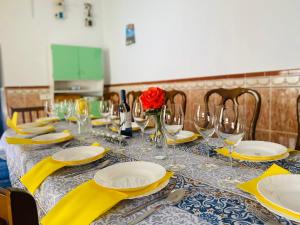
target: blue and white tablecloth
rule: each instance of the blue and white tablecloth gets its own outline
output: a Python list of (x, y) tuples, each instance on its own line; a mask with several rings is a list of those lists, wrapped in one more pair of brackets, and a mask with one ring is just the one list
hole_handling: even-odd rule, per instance
[[(112, 153), (108, 154), (105, 158), (110, 158), (112, 163), (121, 161), (138, 160), (150, 160), (165, 166), (169, 164), (174, 153), (179, 162), (186, 165), (185, 169), (176, 174), (176, 187), (188, 189), (188, 193), (185, 199), (179, 205), (165, 207), (161, 210), (140, 223), (141, 225), (158, 224), (170, 225), (181, 224), (264, 224), (253, 214), (253, 208), (271, 216), (270, 212), (262, 207), (255, 201), (253, 197), (243, 192), (236, 188), (234, 183), (225, 182), (226, 178), (234, 173), (240, 181), (246, 181), (260, 175), (260, 174), (273, 163), (240, 163), (232, 169), (224, 159), (215, 155), (210, 158), (205, 157), (207, 148), (199, 141), (194, 142), (177, 146), (175, 150), (171, 148), (163, 150), (157, 149), (148, 143), (144, 146), (138, 133), (135, 133), (134, 137), (128, 140), (128, 146), (124, 147), (124, 155), (114, 153), (114, 149), (119, 149), (118, 145), (106, 141), (102, 138), (90, 134), (82, 135), (78, 138), (82, 144), (88, 145), (96, 141), (101, 143), (104, 146), (112, 149)], [(64, 168), (58, 171), (46, 179), (34, 195), (39, 206), (39, 213), (41, 217), (46, 213), (67, 193), (82, 183), (93, 177), (96, 171), (88, 171), (89, 165), (83, 165), (85, 166)], [(24, 188), (18, 179), (34, 165), (43, 158), (61, 150), (61, 145), (38, 146), (8, 145), (5, 140), (6, 136), (13, 135), (13, 131), (7, 130), (2, 137), (0, 145), (5, 149), (12, 185), (16, 187)], [(123, 201), (107, 213), (94, 222), (93, 224), (125, 224), (135, 218), (144, 211), (135, 214), (125, 218), (121, 217), (121, 213), (144, 203), (155, 197), (155, 195), (139, 199)], [(283, 160), (275, 163), (295, 173), (300, 173), (300, 161)], [(70, 126), (65, 123), (61, 122), (56, 125), (58, 130), (63, 130), (67, 128), (76, 133), (76, 129), (75, 125)], [(161, 150), (169, 154), (168, 159), (162, 160), (156, 160), (153, 156), (159, 154)], [(68, 173), (78, 171), (82, 172), (82, 176), (70, 177), (65, 177)], [(294, 224), (283, 218), (277, 217), (283, 224)], [(211, 145), (219, 145), (218, 140), (212, 138)], [(205, 164), (212, 164), (217, 166), (206, 167)], [(105, 128), (96, 128), (100, 130)]]

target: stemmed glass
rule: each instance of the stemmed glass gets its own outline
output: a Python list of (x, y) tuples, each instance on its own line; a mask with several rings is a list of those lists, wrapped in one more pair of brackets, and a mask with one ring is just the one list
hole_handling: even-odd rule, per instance
[(57, 116), (58, 116), (58, 111), (57, 113), (58, 108), (56, 104), (51, 101), (45, 101), (44, 105), (44, 109), (48, 117)]
[[(141, 130), (142, 142), (142, 144), (141, 149), (144, 150), (145, 138), (144, 140), (145, 129), (149, 122), (149, 118), (146, 112), (143, 108), (141, 101), (137, 100), (134, 103), (132, 115), (135, 122)], [(142, 155), (142, 152), (141, 153)]]
[(181, 164), (178, 164), (176, 158), (176, 151), (175, 153), (176, 145), (177, 135), (182, 131), (184, 122), (184, 115), (181, 104), (170, 104), (168, 105), (164, 105), (162, 109), (161, 118), (162, 127), (166, 135), (166, 141), (167, 143), (168, 139), (169, 136), (172, 140), (173, 148), (173, 162), (170, 166), (169, 164), (169, 169), (173, 171), (178, 171), (185, 168), (185, 165)]
[(69, 108), (71, 104), (71, 103), (66, 100), (64, 100), (64, 101), (60, 103), (59, 108), (60, 106), (60, 111), (63, 115), (65, 120), (67, 121), (68, 117), (69, 119), (69, 115), (70, 113)]
[[(209, 138), (214, 134), (215, 130), (215, 117), (213, 113), (214, 112), (210, 112), (207, 106), (202, 104), (195, 104), (194, 107), (194, 115), (193, 119), (194, 121), (194, 125), (196, 129), (203, 138), (205, 144), (207, 148), (207, 156), (209, 159), (210, 155), (209, 152), (210, 147), (209, 142)], [(216, 166), (214, 164), (210, 164), (206, 163), (206, 167)], [(198, 166), (201, 167), (201, 165)]]
[[(221, 138), (224, 142), (224, 144), (228, 147), (230, 158), (230, 165), (232, 170), (233, 168), (233, 163), (232, 154), (237, 146), (239, 145), (243, 138), (245, 133), (245, 128), (243, 110), (242, 106), (237, 105), (233, 105), (235, 106), (229, 107), (223, 106), (219, 107), (218, 117), (217, 115), (218, 120), (216, 124), (216, 132), (219, 138)], [(239, 181), (232, 176), (227, 179), (227, 180), (237, 182)]]
[[(112, 123), (112, 125), (117, 131), (118, 133), (119, 149), (115, 151), (122, 154), (123, 150), (121, 147), (122, 139), (121, 132), (121, 128), (124, 124), (125, 121), (121, 119), (120, 112), (119, 108), (122, 107), (118, 104), (113, 103), (110, 108), (110, 112), (109, 116)], [(124, 105), (123, 110), (126, 110), (126, 108)]]
[(87, 119), (89, 115), (89, 109), (88, 102), (84, 99), (77, 99), (75, 103), (75, 117), (77, 118), (78, 128), (78, 133), (81, 134), (81, 128), (84, 124), (84, 123)]
[(101, 115), (101, 117), (105, 119), (106, 124), (106, 128), (108, 128), (108, 123), (107, 123), (110, 115), (111, 101), (103, 100), (101, 102), (100, 100), (99, 107), (99, 111)]

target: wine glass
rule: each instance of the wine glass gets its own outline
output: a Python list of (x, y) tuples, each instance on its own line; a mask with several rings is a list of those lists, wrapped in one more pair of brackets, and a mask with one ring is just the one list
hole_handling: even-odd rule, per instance
[(126, 107), (122, 107), (122, 104), (121, 105), (113, 103), (110, 108), (110, 114), (109, 116), (112, 123), (113, 129), (114, 127), (117, 131), (118, 135), (119, 147), (119, 149), (115, 149), (115, 152), (119, 153), (123, 153), (123, 150), (125, 150), (121, 148), (122, 140), (121, 131), (121, 127), (124, 125), (125, 121), (125, 120), (121, 118), (120, 109), (121, 106), (123, 109), (124, 110), (126, 110)]
[[(233, 163), (232, 154), (237, 146), (239, 145), (243, 138), (245, 133), (245, 125), (243, 116), (243, 107), (238, 105), (234, 105), (233, 107), (221, 106), (218, 111), (218, 117), (217, 115), (218, 120), (216, 124), (216, 132), (219, 138), (221, 138), (226, 146), (228, 147), (230, 158), (230, 166), (232, 170), (233, 168)], [(238, 182), (238, 180), (231, 176), (227, 179), (236, 182)]]
[(84, 99), (77, 99), (75, 103), (75, 117), (77, 118), (78, 128), (78, 133), (81, 134), (81, 128), (87, 119), (89, 115), (89, 109), (88, 102)]
[(101, 100), (99, 104), (99, 111), (101, 115), (101, 117), (105, 119), (106, 124), (106, 128), (108, 128), (108, 124), (107, 121), (108, 123), (107, 119), (108, 121), (110, 114), (111, 101), (103, 100)]
[(144, 109), (140, 100), (136, 100), (134, 103), (132, 115), (133, 115), (133, 118), (138, 127), (141, 129), (142, 143), (141, 149), (143, 150), (144, 149), (145, 139), (144, 140), (145, 129), (147, 126), (149, 122), (149, 118)]
[(177, 135), (182, 131), (184, 122), (184, 115), (181, 104), (170, 104), (168, 105), (164, 105), (162, 109), (161, 118), (162, 127), (165, 133), (166, 137), (166, 141), (167, 143), (169, 137), (172, 141), (173, 147), (173, 162), (170, 166), (169, 164), (169, 169), (173, 171), (178, 171), (185, 168), (185, 165), (181, 164), (178, 164), (176, 158), (176, 151), (175, 153), (176, 145)]
[[(213, 113), (214, 112), (210, 112), (207, 106), (203, 104), (195, 104), (193, 110), (194, 114), (193, 119), (194, 121), (194, 125), (196, 129), (203, 138), (205, 144), (207, 148), (207, 155), (208, 159), (210, 157), (209, 150), (210, 150), (209, 139), (214, 133), (215, 131), (215, 117)], [(214, 164), (210, 164), (206, 163), (206, 167), (216, 166)], [(201, 165), (198, 166), (201, 167)]]
[(60, 111), (64, 117), (65, 121), (66, 119), (66, 122), (69, 117), (69, 112), (70, 114), (69, 109), (71, 103), (69, 101), (65, 100), (59, 104), (59, 107)]
[(57, 108), (57, 105), (50, 100), (49, 101), (45, 101), (44, 105), (44, 109), (48, 117), (56, 116), (58, 115), (57, 110), (58, 106)]

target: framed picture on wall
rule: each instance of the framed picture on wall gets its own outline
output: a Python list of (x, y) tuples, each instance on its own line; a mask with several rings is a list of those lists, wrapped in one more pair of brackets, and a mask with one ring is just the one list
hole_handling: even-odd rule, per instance
[(135, 43), (135, 33), (134, 24), (127, 24), (126, 27), (126, 43), (127, 47), (129, 45), (131, 45)]

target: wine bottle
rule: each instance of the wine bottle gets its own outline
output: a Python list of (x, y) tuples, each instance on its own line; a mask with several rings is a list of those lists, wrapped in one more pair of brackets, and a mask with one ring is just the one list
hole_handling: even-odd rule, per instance
[(121, 90), (121, 103), (119, 107), (121, 124), (121, 135), (123, 135), (127, 136), (132, 137), (132, 132), (131, 115), (130, 108), (126, 101), (126, 94), (125, 90)]

